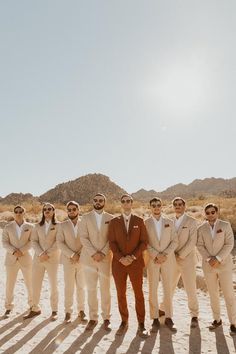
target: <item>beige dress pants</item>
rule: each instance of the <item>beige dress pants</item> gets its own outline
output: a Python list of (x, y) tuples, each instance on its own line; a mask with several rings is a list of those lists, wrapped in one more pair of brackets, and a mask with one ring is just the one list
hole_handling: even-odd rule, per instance
[(74, 264), (66, 263), (67, 264), (63, 264), (64, 272), (64, 301), (65, 313), (72, 313), (73, 305), (74, 290), (76, 286), (76, 293), (77, 307), (78, 315), (80, 311), (84, 311), (85, 305), (85, 291), (83, 268), (81, 264), (79, 263), (75, 265)]
[(18, 271), (21, 270), (24, 280), (28, 295), (28, 303), (31, 308), (32, 304), (32, 265), (30, 264), (26, 266), (22, 266), (18, 261), (14, 264), (9, 266), (7, 264), (6, 269), (6, 295), (5, 306), (6, 310), (12, 310), (14, 306), (13, 300), (14, 296), (14, 289), (17, 277)]
[(236, 325), (236, 299), (234, 293), (232, 277), (232, 271), (228, 270), (220, 272), (220, 271), (215, 270), (212, 272), (206, 272), (204, 273), (207, 286), (210, 298), (211, 306), (214, 320), (218, 321), (221, 319), (220, 310), (220, 303), (219, 288), (220, 286), (224, 296), (227, 312), (230, 324)]
[(33, 305), (32, 309), (33, 311), (37, 311), (41, 310), (39, 305), (43, 279), (45, 274), (45, 271), (47, 271), (50, 287), (50, 298), (51, 310), (53, 311), (57, 311), (58, 309), (58, 296), (57, 281), (58, 263), (50, 263), (46, 261), (41, 263), (37, 262), (33, 263), (33, 269), (32, 273), (33, 277)]
[(163, 297), (164, 301), (163, 302), (167, 318), (172, 318), (173, 315), (172, 296), (173, 280), (175, 263), (168, 259), (161, 265), (155, 264), (151, 258), (147, 265), (147, 273), (149, 288), (149, 300), (150, 314), (150, 318), (153, 319), (159, 318), (159, 312), (158, 291), (159, 281), (161, 277), (162, 282), (163, 292)]
[(110, 288), (111, 270), (111, 264), (110, 260), (108, 261), (96, 262), (91, 259), (84, 266), (85, 281), (88, 293), (88, 298), (89, 314), (90, 320), (98, 320), (98, 298), (97, 294), (98, 280), (100, 287), (101, 303), (101, 307), (102, 313), (101, 313), (103, 320), (110, 318), (111, 300)]

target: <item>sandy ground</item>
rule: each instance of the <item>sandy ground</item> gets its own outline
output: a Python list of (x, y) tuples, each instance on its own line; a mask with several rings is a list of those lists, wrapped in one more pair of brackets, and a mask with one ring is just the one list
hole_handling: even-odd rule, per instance
[[(124, 337), (116, 337), (115, 333), (120, 323), (120, 318), (117, 305), (115, 288), (112, 281), (112, 315), (111, 320), (112, 330), (109, 334), (101, 328), (102, 322), (101, 317), (97, 326), (93, 332), (85, 332), (86, 323), (81, 323), (76, 317), (76, 311), (74, 311), (71, 324), (64, 325), (63, 292), (63, 273), (60, 265), (59, 276), (59, 289), (60, 293), (59, 306), (59, 319), (53, 323), (49, 321), (50, 312), (48, 284), (47, 277), (44, 281), (41, 299), (42, 315), (31, 320), (23, 321), (22, 317), (27, 308), (24, 284), (20, 272), (15, 290), (15, 308), (10, 318), (4, 320), (0, 315), (0, 353), (32, 353), (36, 354), (43, 353), (65, 353), (69, 354), (76, 353), (104, 353), (108, 354), (119, 353), (142, 353), (183, 354), (217, 353), (224, 354), (236, 352), (236, 336), (232, 337), (229, 333), (229, 326), (224, 303), (222, 298), (222, 318), (224, 325), (213, 333), (209, 331), (207, 327), (212, 320), (211, 312), (208, 295), (199, 290), (198, 294), (200, 309), (200, 323), (199, 328), (191, 329), (185, 292), (181, 289), (177, 289), (174, 299), (174, 321), (178, 330), (173, 336), (163, 324), (157, 334), (151, 334), (148, 339), (142, 340), (136, 336), (137, 323), (135, 314), (133, 294), (129, 284), (128, 294), (130, 313), (129, 328)], [(5, 251), (0, 247), (0, 312), (4, 313), (5, 272), (3, 263)], [(147, 282), (144, 277), (144, 289), (147, 313), (146, 326), (148, 330), (152, 326), (149, 318)]]

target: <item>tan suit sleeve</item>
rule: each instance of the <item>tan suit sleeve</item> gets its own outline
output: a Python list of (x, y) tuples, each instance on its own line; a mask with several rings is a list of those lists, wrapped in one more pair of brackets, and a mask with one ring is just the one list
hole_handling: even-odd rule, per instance
[(16, 248), (10, 243), (10, 239), (8, 231), (6, 227), (5, 227), (2, 234), (2, 242), (3, 248), (5, 248), (6, 249), (8, 253), (13, 254), (13, 252), (17, 250), (17, 248)]
[(82, 245), (86, 250), (88, 254), (92, 257), (96, 252), (97, 254), (97, 249), (93, 246), (90, 240), (89, 234), (87, 226), (86, 216), (83, 216), (80, 223), (78, 228), (78, 232), (80, 236), (80, 240)]
[(185, 245), (178, 251), (179, 256), (183, 259), (194, 249), (197, 243), (197, 224), (196, 222), (192, 222), (190, 228), (189, 234), (189, 238)]
[(100, 250), (104, 255), (107, 255), (110, 249), (109, 245), (109, 241), (108, 240), (104, 247)]
[(225, 233), (225, 241), (224, 245), (220, 251), (217, 255), (219, 257), (223, 263), (224, 261), (230, 254), (234, 246), (234, 237), (232, 229), (229, 223), (227, 223)]
[(171, 240), (168, 246), (163, 251), (167, 256), (174, 252), (175, 248), (176, 249), (178, 245), (177, 235), (175, 231), (174, 225), (172, 223), (171, 228)]
[(59, 225), (56, 237), (58, 247), (65, 256), (69, 258), (73, 256), (75, 253), (74, 251), (69, 248), (65, 241), (65, 236), (64, 232), (63, 227), (62, 225)]
[(197, 234), (197, 248), (202, 257), (203, 260), (207, 260), (207, 259), (212, 256), (211, 255), (208, 251), (205, 246), (205, 241), (204, 243), (203, 235), (201, 230), (201, 226), (199, 229), (198, 227)]
[(116, 240), (115, 234), (115, 230), (113, 221), (111, 221), (109, 225), (108, 236), (109, 243), (111, 251), (112, 251), (113, 255), (114, 258), (119, 261), (123, 256), (122, 252), (121, 252), (118, 244)]
[(41, 247), (39, 243), (39, 239), (38, 232), (36, 227), (34, 227), (32, 231), (31, 238), (32, 242), (32, 246), (34, 250), (36, 255), (39, 256), (45, 251), (41, 248)]

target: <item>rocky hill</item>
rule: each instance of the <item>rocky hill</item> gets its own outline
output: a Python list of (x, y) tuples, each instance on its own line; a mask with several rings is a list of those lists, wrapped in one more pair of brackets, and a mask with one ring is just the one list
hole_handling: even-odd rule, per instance
[(100, 174), (89, 174), (68, 182), (59, 184), (54, 188), (45, 193), (39, 197), (39, 200), (43, 202), (48, 201), (54, 203), (65, 203), (71, 200), (75, 200), (82, 204), (90, 203), (93, 196), (98, 192), (104, 193), (109, 200), (118, 200), (123, 193), (127, 192), (110, 180), (107, 176)]
[(14, 205), (26, 203), (33, 203), (38, 201), (38, 198), (29, 193), (23, 194), (25, 193), (12, 193), (3, 198), (0, 198), (0, 204), (4, 204), (9, 205), (7, 204)]

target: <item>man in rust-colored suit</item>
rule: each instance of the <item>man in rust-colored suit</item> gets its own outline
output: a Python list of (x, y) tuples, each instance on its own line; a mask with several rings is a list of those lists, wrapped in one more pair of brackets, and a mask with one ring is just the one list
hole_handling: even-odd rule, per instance
[(132, 213), (132, 206), (133, 200), (131, 196), (125, 193), (121, 198), (123, 213), (119, 216), (112, 219), (109, 225), (108, 237), (111, 249), (113, 253), (112, 268), (112, 272), (115, 282), (117, 293), (119, 310), (122, 321), (116, 335), (123, 335), (128, 327), (128, 312), (126, 294), (127, 279), (129, 275), (135, 297), (135, 305), (138, 322), (139, 323), (137, 333), (141, 337), (146, 338), (148, 335), (144, 325), (145, 315), (145, 309), (143, 291), (142, 287), (143, 281), (143, 271), (144, 265), (143, 252), (147, 247), (147, 232), (143, 220)]

